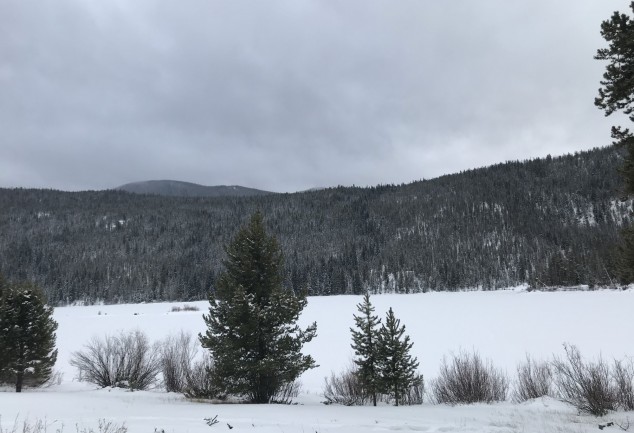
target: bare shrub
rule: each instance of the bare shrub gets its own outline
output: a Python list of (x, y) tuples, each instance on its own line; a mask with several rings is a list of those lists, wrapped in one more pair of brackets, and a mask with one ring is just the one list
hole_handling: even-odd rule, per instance
[(294, 398), (298, 397), (302, 387), (301, 382), (297, 381), (293, 381), (295, 382), (288, 383), (282, 386), (272, 398), (270, 403), (283, 404), (292, 404)]
[(616, 389), (611, 380), (610, 366), (600, 358), (595, 362), (584, 362), (578, 349), (574, 346), (564, 344), (566, 359), (555, 358), (552, 363), (555, 381), (561, 399), (577, 408), (580, 412), (587, 413), (597, 416), (602, 416), (611, 410), (615, 410), (617, 406), (617, 394)]
[(185, 304), (181, 307), (182, 306), (172, 306), (171, 308), (171, 312), (194, 311), (199, 311), (199, 307), (195, 306), (197, 305), (191, 305)]
[(458, 355), (453, 355), (449, 364), (444, 357), (440, 370), (440, 376), (431, 383), (432, 399), (437, 403), (447, 403), (451, 404), (502, 401), (506, 399), (509, 386), (509, 382), (505, 373), (494, 367), (490, 361), (483, 362), (479, 354), (475, 351), (471, 354), (461, 351)]
[[(47, 433), (57, 421), (54, 421), (50, 423), (45, 419), (43, 420), (39, 419), (32, 422), (25, 420), (20, 424), (16, 418), (12, 428), (4, 430), (0, 423), (0, 433)], [(79, 425), (75, 425), (77, 433), (127, 433), (128, 430), (124, 423), (120, 424), (103, 419), (99, 419), (97, 430), (89, 427), (80, 427)], [(64, 429), (64, 425), (62, 423), (60, 427), (55, 427), (55, 433), (63, 433)]]
[(357, 373), (356, 366), (352, 365), (345, 370), (341, 374), (337, 375), (333, 372), (330, 377), (325, 378), (323, 393), (326, 400), (326, 404), (341, 404), (347, 406), (358, 405), (362, 405), (366, 403), (367, 397)]
[(94, 337), (85, 345), (83, 350), (72, 353), (70, 364), (79, 370), (79, 379), (104, 387), (120, 387), (141, 390), (147, 389), (154, 384), (161, 367), (158, 345), (150, 345), (147, 335), (137, 330), (115, 336), (107, 336), (102, 339)]
[(46, 420), (39, 419), (33, 422), (29, 422), (26, 418), (21, 424), (16, 417), (13, 423), (12, 427), (7, 429), (3, 429), (0, 422), (0, 433), (45, 433), (50, 425)]
[(98, 419), (98, 430), (96, 431), (93, 429), (84, 427), (80, 429), (77, 425), (77, 433), (127, 433), (128, 429), (125, 425), (125, 423), (121, 424), (116, 423), (105, 419)]
[(624, 361), (614, 361), (614, 368), (612, 374), (615, 386), (616, 386), (616, 396), (619, 407), (627, 411), (634, 410), (634, 364), (631, 359)]
[(187, 398), (198, 399), (224, 399), (227, 397), (214, 385), (213, 374), (214, 363), (212, 358), (209, 354), (205, 353), (202, 360), (195, 362), (189, 370), (187, 371), (185, 385), (182, 392)]
[(223, 399), (227, 397), (214, 385), (213, 374), (214, 363), (209, 353), (204, 352), (202, 357), (197, 362), (199, 341), (190, 334), (182, 332), (178, 335), (169, 337), (161, 344), (161, 367), (164, 385), (167, 391), (183, 393), (187, 398), (196, 399)]
[(182, 332), (175, 336), (169, 336), (162, 342), (160, 350), (161, 360), (161, 369), (163, 377), (163, 383), (167, 392), (183, 392), (187, 382), (187, 377), (193, 368), (192, 363), (197, 354), (199, 345), (198, 340), (193, 338), (193, 334)]
[(517, 366), (517, 379), (512, 399), (516, 402), (522, 402), (531, 399), (553, 395), (553, 377), (551, 368), (548, 362), (535, 362), (527, 353), (525, 361)]

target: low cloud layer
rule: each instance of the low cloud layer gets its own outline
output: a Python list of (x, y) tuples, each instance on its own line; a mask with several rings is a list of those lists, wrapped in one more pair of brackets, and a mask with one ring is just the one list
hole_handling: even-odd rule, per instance
[(319, 186), (400, 183), (509, 160), (561, 154), (610, 144), (609, 126), (618, 119), (607, 119), (593, 105), (604, 65), (593, 59), (596, 49), (605, 45), (599, 34), (600, 23), (618, 9), (626, 12), (626, 1), (584, 2), (535, 0), (527, 3), (499, 0), (438, 2), (406, 0), (308, 1), (110, 1), (62, 0), (54, 2), (28, 0), (0, 2), (0, 185), (65, 189), (103, 189), (138, 180), (175, 179), (210, 185), (235, 184), (275, 191), (295, 191)]

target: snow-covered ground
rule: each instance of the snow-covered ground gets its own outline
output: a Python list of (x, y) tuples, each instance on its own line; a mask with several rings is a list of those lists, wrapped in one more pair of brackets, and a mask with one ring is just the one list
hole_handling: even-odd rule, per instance
[[(17, 418), (20, 432), (24, 420), (46, 420), (49, 432), (97, 429), (99, 419), (127, 425), (129, 432), (190, 432), (229, 431), (228, 423), (237, 431), (270, 432), (356, 432), (406, 430), (436, 432), (597, 432), (599, 422), (612, 420), (623, 421), (629, 416), (634, 427), (634, 413), (609, 414), (604, 420), (578, 415), (574, 409), (552, 399), (542, 399), (521, 404), (506, 403), (454, 407), (428, 404), (409, 407), (344, 407), (323, 405), (321, 393), (324, 377), (345, 368), (352, 357), (349, 328), (353, 325), (352, 317), (361, 298), (353, 296), (311, 297), (301, 320), (305, 324), (318, 321), (318, 336), (305, 347), (305, 352), (312, 354), (320, 366), (302, 375), (303, 390), (296, 406), (212, 404), (187, 401), (178, 395), (161, 391), (131, 392), (118, 389), (96, 390), (94, 386), (75, 381), (76, 373), (69, 363), (71, 353), (80, 349), (92, 337), (116, 333), (120, 330), (141, 329), (154, 341), (183, 330), (194, 333), (205, 331), (202, 316), (207, 307), (207, 302), (189, 303), (199, 307), (199, 311), (170, 312), (172, 307), (183, 303), (70, 307), (56, 308), (55, 317), (59, 324), (57, 339), (59, 354), (56, 368), (63, 373), (63, 383), (44, 390), (28, 390), (22, 393), (0, 392), (0, 426), (12, 430)], [(563, 353), (562, 343), (576, 344), (584, 355), (591, 358), (599, 354), (608, 359), (634, 355), (633, 334), (634, 291), (553, 292), (549, 293), (511, 290), (492, 292), (433, 293), (409, 295), (376, 295), (371, 300), (382, 317), (390, 306), (406, 326), (426, 380), (435, 377), (443, 356), (464, 349), (475, 350), (514, 377), (516, 364), (528, 353), (535, 357), (547, 359)], [(203, 419), (217, 416), (219, 423), (209, 428)]]

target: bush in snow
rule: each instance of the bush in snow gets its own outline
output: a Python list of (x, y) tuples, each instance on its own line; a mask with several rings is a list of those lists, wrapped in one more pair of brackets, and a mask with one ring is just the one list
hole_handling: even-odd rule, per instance
[(634, 365), (631, 359), (627, 361), (615, 361), (614, 365), (614, 369), (612, 373), (616, 387), (617, 399), (619, 407), (625, 410), (630, 411), (634, 410)]
[[(325, 377), (323, 392), (325, 399), (325, 404), (339, 404), (347, 406), (373, 404), (374, 401), (373, 396), (364, 389), (363, 382), (359, 374), (358, 368), (355, 364), (351, 364), (348, 368), (338, 375), (332, 372), (330, 377)], [(424, 397), (424, 382), (422, 376), (417, 376), (415, 381), (401, 392), (400, 397), (399, 404), (408, 405), (422, 404)], [(376, 393), (376, 401), (390, 404), (395, 402), (394, 397), (390, 395)]]
[(302, 386), (301, 381), (293, 381), (295, 382), (285, 384), (282, 388), (280, 388), (276, 394), (271, 398), (271, 403), (282, 404), (292, 404), (293, 399), (299, 396)]
[(548, 362), (538, 362), (534, 360), (527, 354), (524, 362), (518, 365), (517, 370), (517, 379), (512, 399), (516, 402), (522, 402), (527, 400), (549, 395), (553, 396), (553, 382), (552, 369)]
[(169, 311), (174, 312), (180, 312), (185, 311), (183, 312), (199, 311), (199, 309), (196, 305), (192, 305), (184, 304), (182, 307), (178, 306), (172, 306), (171, 310)]
[(326, 400), (325, 404), (340, 404), (348, 406), (365, 404), (370, 396), (363, 388), (363, 383), (361, 379), (356, 365), (354, 363), (342, 373), (337, 375), (333, 372), (330, 377), (325, 378), (323, 393)]
[(198, 341), (190, 334), (182, 332), (178, 335), (168, 337), (161, 344), (161, 366), (164, 387), (169, 392), (176, 392), (183, 393), (186, 397), (194, 399), (220, 399), (224, 398), (220, 390), (214, 385), (213, 376), (214, 363), (209, 353), (203, 353), (202, 357), (196, 361), (199, 346)]
[(125, 425), (125, 423), (119, 425), (115, 422), (104, 419), (98, 419), (98, 429), (95, 431), (93, 428), (87, 427), (80, 428), (76, 426), (77, 433), (127, 433), (128, 429)]
[(70, 364), (79, 370), (79, 379), (104, 387), (120, 387), (141, 390), (147, 389), (153, 385), (161, 368), (159, 345), (151, 345), (147, 337), (143, 332), (137, 330), (115, 336), (107, 336), (101, 339), (93, 337), (83, 350), (72, 353)]
[[(58, 421), (54, 421), (50, 423), (45, 419), (38, 419), (30, 423), (27, 418), (20, 423), (16, 417), (12, 427), (5, 429), (4, 430), (0, 424), (0, 433), (46, 433), (51, 430), (52, 425)], [(128, 430), (124, 423), (120, 424), (104, 419), (99, 419), (97, 430), (89, 427), (81, 427), (78, 425), (75, 426), (76, 433), (127, 433)], [(55, 433), (63, 433), (64, 429), (63, 423), (61, 426), (55, 428)]]
[(214, 371), (214, 363), (212, 358), (208, 353), (204, 353), (202, 360), (193, 363), (186, 373), (185, 382), (183, 389), (183, 393), (187, 398), (198, 399), (225, 399), (226, 397), (215, 383), (213, 379)]
[(193, 366), (192, 364), (197, 353), (199, 345), (197, 340), (193, 338), (192, 334), (182, 332), (176, 336), (169, 336), (162, 342), (160, 350), (161, 356), (161, 369), (163, 377), (163, 382), (165, 389), (169, 392), (183, 392), (187, 384), (187, 378), (191, 373)]
[(608, 411), (617, 409), (617, 390), (612, 380), (609, 365), (600, 358), (595, 362), (584, 362), (578, 349), (574, 346), (565, 345), (566, 359), (555, 358), (552, 363), (556, 385), (562, 400), (576, 407), (579, 411), (597, 416), (604, 416)]
[(432, 398), (437, 403), (447, 403), (451, 404), (502, 401), (506, 399), (509, 383), (507, 376), (500, 370), (495, 368), (490, 361), (484, 362), (476, 351), (472, 353), (461, 352), (453, 356), (449, 363), (444, 358), (440, 370), (440, 376), (432, 382), (431, 387)]

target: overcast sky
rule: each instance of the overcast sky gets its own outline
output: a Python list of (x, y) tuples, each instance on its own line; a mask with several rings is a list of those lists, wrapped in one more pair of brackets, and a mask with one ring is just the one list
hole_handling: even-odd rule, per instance
[(599, 24), (615, 10), (626, 12), (629, 1), (527, 0), (380, 0), (263, 1), (157, 0), (8, 0), (0, 2), (0, 187), (41, 187), (68, 190), (103, 189), (138, 180), (175, 179), (210, 185), (240, 185), (281, 192), (337, 185), (370, 185), (407, 182), (504, 161), (562, 154), (610, 144), (609, 126), (619, 119), (607, 118), (593, 105), (604, 65), (592, 57), (603, 43)]

